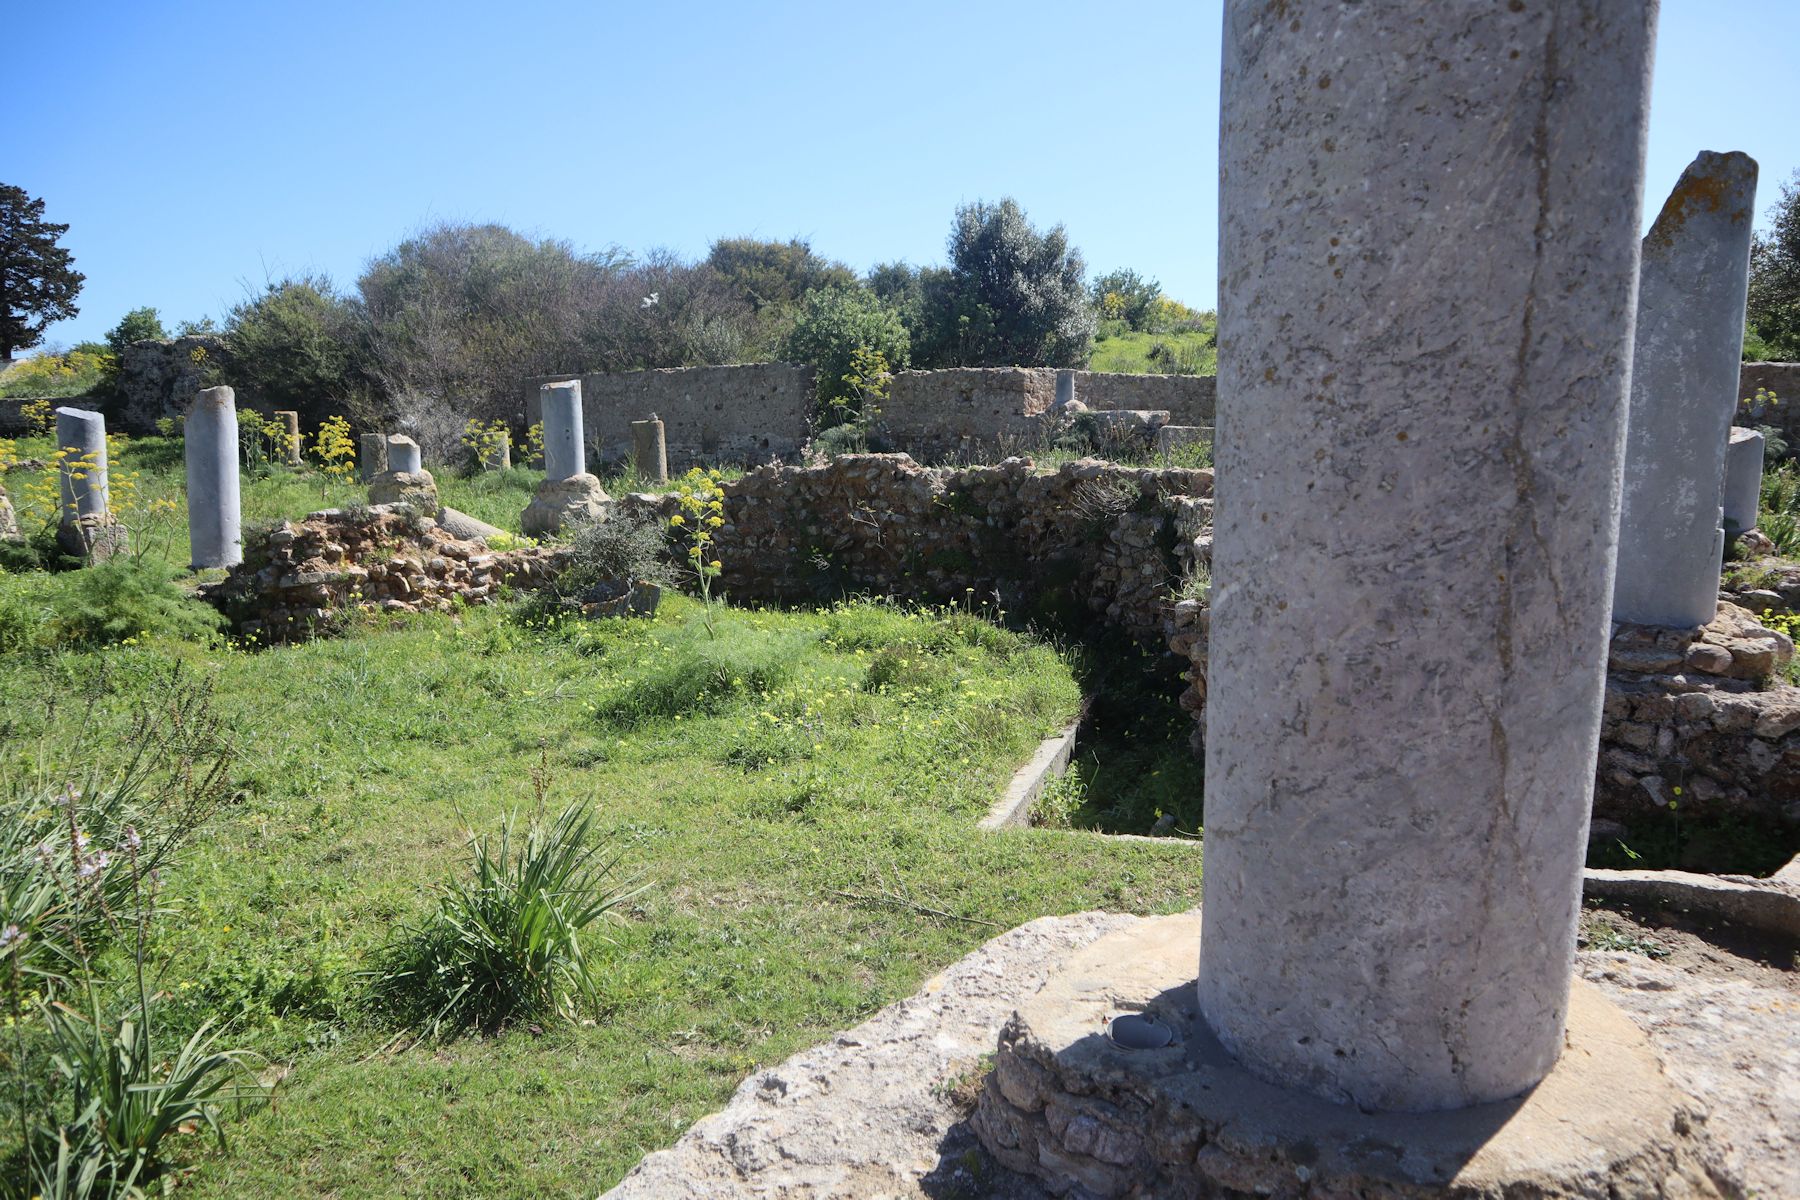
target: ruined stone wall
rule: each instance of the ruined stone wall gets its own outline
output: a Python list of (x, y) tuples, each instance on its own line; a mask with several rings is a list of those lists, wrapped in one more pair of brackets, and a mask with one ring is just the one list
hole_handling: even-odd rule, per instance
[[(1111, 624), (1158, 648), (1171, 592), (1191, 560), (1191, 547), (1181, 546), (1180, 530), (1210, 525), (1212, 473), (1205, 470), (1124, 468), (1092, 459), (1068, 463), (1052, 474), (1039, 474), (1025, 458), (963, 469), (921, 467), (904, 454), (845, 455), (819, 467), (765, 466), (725, 485), (725, 525), (717, 531), (716, 552), (723, 565), (719, 584), (735, 603), (794, 601), (856, 591), (932, 602), (997, 606), (1014, 615), (1069, 626)], [(675, 513), (675, 500), (667, 495), (637, 494), (624, 498), (624, 509), (666, 520)]]
[(267, 643), (296, 641), (331, 632), (353, 615), (451, 610), (461, 604), (491, 603), (504, 585), (525, 590), (552, 577), (561, 565), (559, 552), (538, 547), (494, 553), (480, 540), (459, 540), (430, 518), (417, 517), (405, 506), (377, 506), (360, 510), (326, 510), (245, 539), (243, 563), (231, 568), (224, 581), (202, 589), (202, 596), (225, 613), (235, 634)]
[(1167, 410), (1172, 425), (1215, 425), (1216, 399), (1216, 377), (1161, 374), (1122, 374), (1081, 371), (1075, 373), (1075, 399), (1092, 410)]
[[(669, 468), (677, 472), (702, 463), (758, 464), (795, 457), (809, 436), (814, 374), (810, 366), (771, 363), (582, 375), (583, 421), (590, 459), (598, 463), (620, 463), (630, 455), (630, 423), (656, 415), (665, 423)], [(570, 375), (529, 378), (521, 388), (520, 422), (527, 427), (539, 419), (539, 387)]]
[(1055, 373), (1054, 369), (1006, 367), (899, 372), (892, 378), (889, 398), (871, 434), (889, 449), (925, 459), (991, 460), (1032, 449), (1044, 440), (1044, 416), (1055, 402)]
[(224, 364), (229, 352), (223, 338), (217, 335), (194, 335), (175, 339), (142, 341), (129, 345), (120, 356), (115, 386), (103, 407), (110, 431), (143, 436), (157, 433), (157, 420), (185, 414), (200, 390), (216, 382), (216, 371)]
[(1800, 455), (1800, 363), (1764, 362), (1749, 362), (1741, 366), (1738, 397), (1741, 401), (1753, 397), (1759, 389), (1774, 393), (1778, 400), (1775, 404), (1741, 406), (1734, 424), (1751, 427), (1765, 425), (1778, 429), (1788, 443), (1790, 455)]

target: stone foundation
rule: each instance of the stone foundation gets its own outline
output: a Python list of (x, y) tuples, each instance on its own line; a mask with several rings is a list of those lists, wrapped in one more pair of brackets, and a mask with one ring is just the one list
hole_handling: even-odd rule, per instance
[(335, 630), (352, 612), (403, 613), (452, 610), (464, 604), (490, 603), (504, 586), (528, 589), (551, 579), (562, 564), (556, 551), (538, 548), (493, 553), (483, 541), (456, 539), (431, 519), (404, 507), (379, 506), (363, 511), (325, 510), (246, 539), (244, 560), (219, 583), (202, 589), (202, 595), (228, 616), (234, 633), (269, 643), (297, 641)]

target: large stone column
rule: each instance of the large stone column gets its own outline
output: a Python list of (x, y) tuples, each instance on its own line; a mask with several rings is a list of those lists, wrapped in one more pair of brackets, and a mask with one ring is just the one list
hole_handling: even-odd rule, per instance
[(386, 435), (379, 433), (362, 433), (359, 438), (359, 448), (358, 476), (361, 483), (368, 484), (378, 475), (387, 470), (387, 454)]
[(273, 415), (282, 428), (285, 442), (284, 449), (284, 460), (288, 465), (297, 466), (302, 465), (302, 456), (303, 446), (299, 416), (295, 410), (276, 410)]
[(1613, 613), (1622, 622), (1680, 627), (1707, 625), (1715, 617), (1724, 539), (1721, 514), (1728, 438), (1737, 403), (1757, 165), (1747, 154), (1702, 152), (1686, 169), (1643, 242)]
[(1504, 5), (1227, 1), (1221, 146), (1220, 336), (1200, 1000), (1205, 1018), (1237, 1060), (1263, 1078), (1370, 1109), (1433, 1110), (1517, 1095), (1545, 1076), (1562, 1048), (1603, 684), (1631, 338), (1654, 0), (1586, 0)]
[(586, 471), (581, 392), (579, 379), (544, 384), (539, 390), (546, 478), (521, 516), (521, 530), (530, 537), (559, 532), (571, 524), (604, 520), (609, 500), (598, 479)]
[(193, 569), (229, 567), (242, 561), (238, 422), (233, 388), (222, 386), (201, 390), (188, 416), (183, 430), (190, 537), (190, 565)]
[(57, 540), (64, 553), (80, 557), (106, 558), (122, 544), (121, 532), (110, 513), (109, 469), (104, 420), (100, 413), (68, 407), (55, 408), (57, 443), (64, 456), (59, 474), (60, 511)]
[(579, 379), (542, 385), (541, 401), (545, 471), (548, 482), (557, 482), (586, 472), (581, 389)]

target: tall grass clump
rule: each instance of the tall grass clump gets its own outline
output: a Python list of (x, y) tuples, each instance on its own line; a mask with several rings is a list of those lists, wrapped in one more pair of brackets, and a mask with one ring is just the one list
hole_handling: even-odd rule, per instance
[(377, 981), (377, 999), (404, 1023), (436, 1037), (472, 1030), (494, 1032), (518, 1019), (594, 1009), (596, 992), (594, 966), (581, 945), (582, 934), (610, 911), (643, 891), (616, 878), (620, 855), (596, 834), (593, 812), (581, 804), (570, 805), (552, 822), (544, 823), (542, 804), (522, 835), (511, 817), (495, 838), (472, 839), (470, 874), (447, 882), (435, 911), (421, 924), (406, 930), (386, 951), (387, 968)]

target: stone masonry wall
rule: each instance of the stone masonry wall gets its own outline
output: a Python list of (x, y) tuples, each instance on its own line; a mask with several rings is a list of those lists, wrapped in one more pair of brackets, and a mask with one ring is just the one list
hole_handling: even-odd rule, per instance
[(1800, 363), (1752, 362), (1741, 366), (1738, 396), (1741, 401), (1753, 397), (1760, 388), (1774, 393), (1779, 402), (1773, 405), (1741, 407), (1733, 423), (1745, 426), (1770, 425), (1781, 431), (1790, 448), (1790, 454), (1800, 454)]
[(104, 405), (109, 430), (139, 436), (155, 434), (157, 420), (186, 413), (200, 390), (216, 380), (211, 378), (229, 353), (223, 338), (217, 335), (195, 335), (168, 340), (140, 341), (127, 346), (121, 355), (114, 394)]
[(1075, 373), (1075, 400), (1094, 410), (1167, 410), (1170, 414), (1170, 423), (1177, 425), (1214, 425), (1216, 410), (1216, 377), (1161, 374), (1122, 374), (1081, 371)]
[[(581, 375), (584, 429), (591, 459), (606, 463), (621, 462), (630, 456), (630, 422), (656, 415), (664, 421), (669, 468), (678, 472), (696, 464), (727, 462), (757, 464), (796, 456), (809, 435), (814, 371), (804, 365), (773, 363)], [(570, 375), (531, 378), (522, 385), (520, 416), (526, 427), (539, 420), (539, 387)]]
[[(994, 605), (1016, 615), (1073, 624), (1106, 623), (1122, 628), (1145, 644), (1158, 646), (1172, 587), (1192, 559), (1180, 544), (1179, 530), (1210, 524), (1212, 472), (1205, 470), (1124, 468), (1093, 459), (1067, 463), (1053, 474), (1039, 474), (1025, 458), (965, 469), (921, 467), (905, 454), (845, 455), (819, 467), (767, 466), (725, 484), (725, 525), (716, 532), (722, 587), (734, 602), (793, 601), (851, 590), (923, 601)], [(635, 494), (623, 499), (623, 509), (665, 520), (677, 510), (669, 495)]]
[(924, 459), (959, 458), (967, 462), (1024, 452), (1043, 440), (1044, 415), (1055, 402), (1055, 373), (1054, 369), (1007, 367), (898, 372), (892, 379), (889, 398), (872, 433), (891, 449)]

